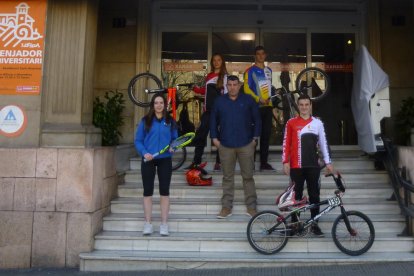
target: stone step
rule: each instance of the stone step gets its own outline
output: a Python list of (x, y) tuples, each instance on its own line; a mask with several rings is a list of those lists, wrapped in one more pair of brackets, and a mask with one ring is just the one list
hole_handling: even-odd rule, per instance
[[(341, 171), (344, 177), (345, 183), (359, 183), (363, 184), (374, 183), (389, 183), (389, 178), (386, 172), (382, 171), (369, 171), (363, 170), (359, 171), (353, 170), (348, 171)], [(279, 171), (280, 172), (255, 172), (254, 178), (256, 183), (285, 183), (286, 186), (289, 182), (289, 177), (283, 174)], [(134, 170), (132, 171), (127, 171), (125, 175), (125, 182), (130, 183), (136, 183), (141, 181), (141, 172)], [(185, 171), (174, 171), (172, 175), (172, 183), (179, 180), (179, 183), (185, 183)], [(221, 172), (211, 172), (210, 170), (209, 174), (213, 179), (213, 183), (222, 183), (222, 176)], [(331, 177), (324, 178), (326, 177), (321, 176), (322, 183), (334, 183)], [(241, 183), (242, 179), (241, 175), (237, 172), (235, 175), (235, 183)]]
[[(219, 198), (205, 198), (201, 201), (196, 198), (187, 198), (183, 199), (179, 198), (170, 198), (170, 214), (195, 214), (214, 215), (218, 214), (221, 209), (221, 202)], [(375, 214), (391, 214), (400, 215), (400, 208), (394, 202), (390, 202), (384, 199), (349, 198), (344, 200), (345, 207), (350, 210), (358, 210), (368, 215)], [(111, 213), (143, 213), (143, 202), (142, 198), (119, 198), (112, 201), (111, 208)], [(274, 198), (270, 198), (264, 199), (259, 197), (257, 209), (260, 210), (277, 210)], [(241, 199), (234, 202), (233, 210), (233, 214), (245, 214), (246, 208), (242, 200)], [(153, 214), (159, 214), (160, 212), (159, 198), (153, 198)], [(330, 212), (336, 214), (340, 214), (340, 209), (336, 208)]]
[(337, 252), (319, 253), (296, 253), (282, 252), (272, 255), (263, 255), (258, 253), (212, 252), (174, 252), (168, 251), (160, 252), (132, 250), (130, 251), (96, 250), (93, 252), (80, 254), (81, 261), (80, 266), (80, 271), (132, 271), (155, 270), (188, 269), (193, 269), (194, 273), (198, 270), (207, 269), (230, 268), (253, 267), (261, 268), (266, 267), (271, 267), (317, 265), (328, 265), (364, 263), (405, 262), (410, 262), (414, 261), (414, 254), (409, 252), (369, 252), (357, 257), (351, 257), (342, 253)]
[[(154, 234), (144, 237), (141, 232), (144, 222), (140, 158), (132, 158), (130, 162), (131, 169), (125, 173), (125, 183), (118, 186), (119, 197), (111, 202), (111, 214), (103, 218), (103, 231), (95, 237), (95, 252), (81, 254), (80, 270), (95, 271), (173, 269), (179, 268), (190, 269), (300, 265), (351, 263), (377, 263), (387, 261), (414, 261), (414, 238), (398, 237), (405, 227), (405, 220), (395, 202), (387, 201), (393, 192), (386, 171), (375, 171), (373, 161), (362, 155), (358, 148), (345, 146), (333, 149), (334, 166), (343, 174), (347, 190), (343, 198), (346, 210), (358, 210), (368, 215), (372, 221), (376, 230), (376, 239), (370, 251), (358, 257), (351, 257), (339, 251), (332, 240), (330, 232), (334, 221), (341, 212), (338, 208), (320, 218), (319, 225), (327, 237), (323, 238), (291, 238), (283, 251), (271, 256), (256, 253), (249, 244), (246, 235), (246, 227), (250, 219), (245, 213), (244, 198), (240, 173), (236, 171), (235, 180), (235, 199), (232, 216), (226, 219), (217, 219), (216, 215), (221, 208), (222, 182), (222, 173), (212, 171), (215, 155), (208, 153), (203, 156), (204, 161), (208, 161), (207, 169), (213, 178), (213, 187), (193, 187), (187, 185), (183, 168), (173, 172), (170, 194), (171, 205), (169, 218), (170, 236), (166, 237), (159, 236), (160, 212), (157, 178), (153, 201), (153, 216)], [(258, 197), (258, 210), (276, 210), (275, 199), (288, 185), (290, 179), (282, 173), (280, 152), (270, 154), (269, 161), (277, 168), (276, 172), (265, 172), (255, 171), (255, 178)], [(321, 177), (321, 200), (332, 196), (336, 188), (332, 178)], [(186, 164), (192, 160), (192, 147), (189, 151)], [(311, 215), (307, 211), (300, 219), (305, 220)]]
[[(167, 237), (160, 236), (158, 232), (154, 232), (151, 236), (143, 236), (141, 232), (103, 232), (95, 237), (95, 250), (130, 250), (153, 251), (173, 251), (178, 252), (182, 251), (205, 252), (256, 252), (249, 244), (245, 233), (172, 233)], [(330, 232), (326, 232), (324, 238), (319, 238), (313, 237), (311, 233), (306, 237), (290, 238), (283, 252), (340, 252), (333, 242)], [(411, 252), (414, 248), (413, 243), (414, 237), (398, 237), (392, 233), (378, 233), (375, 238), (375, 241), (369, 252)]]
[[(333, 160), (334, 167), (338, 170), (342, 171), (343, 170), (355, 169), (362, 170), (360, 169), (369, 170), (373, 170), (375, 169), (373, 161), (364, 159), (354, 158), (343, 158), (345, 159)], [(282, 171), (281, 155), (279, 158), (270, 158), (269, 163), (278, 171)], [(130, 160), (130, 170), (140, 170), (141, 166), (141, 158), (135, 158)], [(208, 163), (205, 169), (209, 171), (213, 170), (215, 159), (213, 160), (207, 160), (203, 161)], [(191, 163), (192, 159), (187, 158), (187, 160), (182, 167), (183, 169)], [(255, 164), (255, 168), (258, 169), (260, 168), (260, 162), (256, 160)], [(240, 169), (237, 163), (236, 170)]]
[[(367, 175), (351, 176), (347, 175), (343, 180), (347, 189), (358, 188), (376, 188), (391, 187), (388, 175), (378, 174), (374, 174), (368, 177)], [(289, 184), (289, 178), (285, 175), (256, 175), (254, 176), (256, 187), (259, 188), (276, 188), (285, 189)], [(172, 188), (179, 187), (185, 187), (193, 189), (208, 188), (217, 186), (221, 187), (223, 175), (213, 174), (209, 174), (213, 179), (213, 186), (192, 186), (188, 185), (184, 174), (173, 175), (171, 178)], [(134, 173), (137, 177), (132, 182), (126, 181), (117, 187), (123, 188), (138, 187), (142, 187), (142, 180), (140, 175)], [(321, 176), (320, 180), (321, 182), (321, 188), (335, 187), (335, 183), (332, 178)], [(242, 183), (242, 179), (241, 176), (236, 175), (234, 179), (235, 183)], [(158, 184), (158, 179), (157, 177), (153, 180)]]
[[(169, 217), (169, 226), (171, 232), (217, 232), (240, 233), (245, 233), (247, 224), (251, 218), (246, 215), (241, 215), (235, 214), (226, 219), (217, 219), (215, 215), (187, 214), (171, 214)], [(129, 213), (125, 214), (120, 213), (114, 214), (113, 213), (103, 218), (103, 231), (138, 231), (142, 230), (144, 222), (144, 214), (133, 214)], [(400, 215), (394, 215), (374, 214), (369, 216), (377, 232), (401, 233), (405, 225), (405, 219)], [(319, 225), (324, 232), (329, 232), (333, 222), (339, 215), (330, 213), (320, 218)], [(159, 225), (160, 217), (158, 214), (153, 214), (153, 223), (156, 230)], [(305, 220), (309, 215), (305, 216), (301, 219)]]
[[(170, 191), (170, 198), (196, 198), (200, 200), (207, 198), (221, 198), (223, 192), (222, 188), (217, 185), (210, 187), (201, 187), (177, 186), (173, 182)], [(383, 186), (383, 188), (357, 188), (347, 189), (344, 197), (347, 198), (355, 197), (360, 198), (375, 198), (382, 199), (388, 197), (390, 197), (393, 192), (393, 188)], [(282, 188), (269, 188), (263, 189), (260, 184), (256, 188), (256, 192), (259, 199), (274, 199), (284, 191), (286, 186)], [(143, 197), (143, 187), (129, 188), (119, 187), (118, 189), (118, 193), (119, 197)], [(336, 188), (332, 183), (330, 188), (322, 188), (320, 192), (321, 199), (334, 196)], [(236, 184), (234, 194), (236, 200), (244, 200), (244, 192), (241, 184)], [(157, 184), (154, 190), (154, 195), (159, 195)], [(306, 187), (304, 193), (307, 194)]]

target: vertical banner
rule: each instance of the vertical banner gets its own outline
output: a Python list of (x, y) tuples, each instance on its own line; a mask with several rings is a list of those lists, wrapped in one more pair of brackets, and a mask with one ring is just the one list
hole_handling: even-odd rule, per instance
[(41, 89), (42, 69), (44, 50), (44, 45), (46, 12), (47, 0), (30, 0), (26, 1), (0, 0), (0, 95), (38, 95)]

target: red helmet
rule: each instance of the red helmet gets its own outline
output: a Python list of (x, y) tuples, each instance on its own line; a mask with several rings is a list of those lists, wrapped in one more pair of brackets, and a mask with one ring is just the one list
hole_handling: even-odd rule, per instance
[(198, 167), (190, 170), (186, 172), (186, 179), (188, 184), (192, 186), (211, 186), (212, 184), (212, 177), (205, 178), (204, 175), (207, 175), (207, 172), (202, 168)]
[(300, 207), (306, 204), (307, 202), (307, 197), (305, 196), (299, 201), (295, 199), (295, 185), (292, 181), (289, 186), (282, 194), (278, 196), (276, 200), (276, 204), (277, 204), (279, 209), (282, 211), (288, 210), (289, 207)]

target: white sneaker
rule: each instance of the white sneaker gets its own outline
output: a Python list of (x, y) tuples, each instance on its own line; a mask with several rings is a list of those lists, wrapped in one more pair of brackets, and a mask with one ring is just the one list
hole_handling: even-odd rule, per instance
[(153, 232), (153, 227), (151, 223), (145, 222), (143, 229), (143, 235), (151, 235)]
[(169, 234), (169, 229), (168, 224), (160, 224), (160, 235), (164, 236), (168, 236)]

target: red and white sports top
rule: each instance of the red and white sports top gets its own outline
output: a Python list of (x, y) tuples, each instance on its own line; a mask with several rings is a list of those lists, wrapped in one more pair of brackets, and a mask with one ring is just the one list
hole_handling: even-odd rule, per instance
[(210, 111), (215, 101), (216, 97), (227, 93), (227, 86), (226, 88), (227, 80), (227, 74), (224, 75), (223, 84), (223, 89), (219, 90), (216, 85), (218, 80), (219, 75), (218, 73), (210, 72), (206, 77), (205, 82), (206, 82), (205, 86), (201, 87), (193, 87), (193, 91), (198, 94), (205, 95), (204, 101), (204, 105), (203, 110), (206, 111)]
[(322, 153), (324, 162), (327, 164), (331, 164), (331, 159), (329, 153), (328, 144), (326, 138), (324, 127), (322, 121), (312, 116), (306, 120), (298, 116), (291, 119), (286, 124), (284, 136), (282, 160), (283, 163), (290, 163), (290, 167), (293, 168), (319, 167), (318, 160), (319, 157), (318, 150)]

